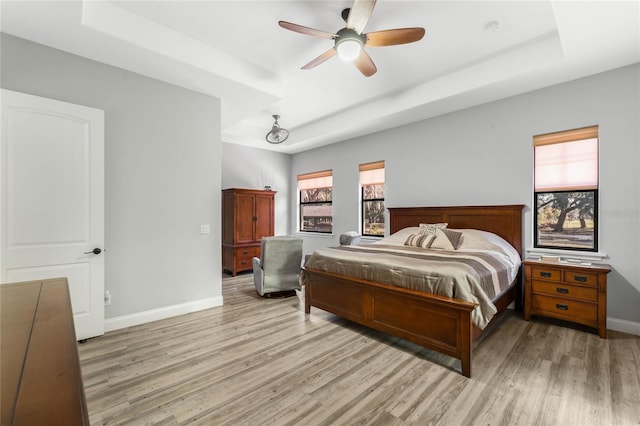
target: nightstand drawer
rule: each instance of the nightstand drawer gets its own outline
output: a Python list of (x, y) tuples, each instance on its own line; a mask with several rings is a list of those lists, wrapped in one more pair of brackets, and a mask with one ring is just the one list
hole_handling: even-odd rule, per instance
[(564, 281), (568, 283), (573, 283), (593, 286), (596, 287), (598, 282), (598, 278), (597, 274), (579, 272), (569, 271), (564, 271)]
[(598, 302), (598, 294), (596, 288), (584, 287), (561, 283), (557, 283), (533, 280), (532, 283), (532, 289), (533, 293), (543, 294), (555, 297), (566, 297), (583, 301)]
[(575, 322), (586, 323), (588, 324), (597, 322), (598, 316), (597, 309), (598, 305), (594, 303), (589, 303), (540, 295), (534, 293), (531, 298), (531, 305), (533, 309), (545, 315), (562, 319), (568, 319)]
[(532, 279), (542, 279), (556, 281), (561, 281), (561, 270), (550, 269), (537, 267), (532, 267), (531, 270)]

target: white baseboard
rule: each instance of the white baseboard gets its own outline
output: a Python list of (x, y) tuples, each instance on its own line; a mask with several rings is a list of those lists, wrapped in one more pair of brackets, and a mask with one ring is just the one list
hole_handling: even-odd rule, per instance
[(137, 313), (111, 318), (105, 319), (104, 327), (106, 332), (147, 323), (176, 316), (223, 305), (223, 297), (219, 296), (211, 298), (203, 299), (190, 302), (159, 308)]
[(640, 323), (626, 320), (619, 319), (608, 317), (607, 320), (607, 329), (626, 333), (640, 336)]
[[(128, 315), (106, 319), (104, 324), (106, 332), (147, 323), (176, 316), (223, 305), (223, 296), (199, 300), (165, 307)], [(631, 321), (607, 317), (607, 328), (611, 330), (617, 331), (640, 336), (640, 323)]]

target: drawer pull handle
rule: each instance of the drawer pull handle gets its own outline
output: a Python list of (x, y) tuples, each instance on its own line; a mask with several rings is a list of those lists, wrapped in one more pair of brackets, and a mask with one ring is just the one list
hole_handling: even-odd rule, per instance
[(246, 265), (248, 263), (246, 261), (242, 261), (241, 263), (242, 265)]
[(540, 276), (543, 277), (550, 278), (551, 276), (551, 272), (540, 272)]
[(569, 293), (569, 289), (568, 288), (564, 288), (558, 287), (556, 289), (558, 293), (564, 294), (568, 294)]
[(250, 253), (247, 251), (243, 251), (243, 255), (247, 255)]
[(579, 276), (575, 275), (574, 277), (575, 281), (580, 282), (587, 282), (587, 277), (585, 276)]
[(556, 308), (560, 310), (565, 310), (565, 311), (569, 309), (568, 305), (560, 304), (556, 304)]

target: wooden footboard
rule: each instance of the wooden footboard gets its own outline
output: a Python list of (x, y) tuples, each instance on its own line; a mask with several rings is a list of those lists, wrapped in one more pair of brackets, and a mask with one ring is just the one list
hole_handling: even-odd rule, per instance
[[(472, 325), (471, 314), (476, 304), (464, 301), (316, 270), (305, 268), (305, 312), (310, 314), (311, 306), (330, 312), (349, 320), (410, 341), (461, 360), (462, 375), (471, 377), (472, 344), (475, 340), (498, 321), (498, 314), (483, 331)], [(417, 226), (421, 223), (447, 222), (450, 228), (470, 228), (483, 230), (497, 234), (513, 245), (518, 253), (522, 254), (522, 205), (504, 205), (500, 206), (469, 206), (389, 208), (390, 224), (390, 234), (408, 226)], [(517, 278), (512, 288), (494, 302), (500, 314), (518, 295), (517, 288), (521, 281)]]
[(470, 378), (473, 336), (471, 314), (476, 304), (446, 297), (423, 293), (406, 289), (309, 269), (305, 269), (305, 312), (310, 313), (311, 305), (349, 320), (410, 341), (461, 360), (462, 375)]

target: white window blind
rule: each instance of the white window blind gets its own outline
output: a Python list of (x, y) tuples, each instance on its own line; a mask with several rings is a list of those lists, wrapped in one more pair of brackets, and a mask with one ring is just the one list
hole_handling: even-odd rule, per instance
[(598, 189), (598, 126), (543, 135), (535, 136), (534, 141), (535, 170), (534, 175), (536, 192)]
[(326, 170), (328, 171), (317, 172), (300, 175), (297, 176), (299, 190), (313, 189), (318, 188), (329, 188), (333, 186), (332, 181), (332, 170)]
[(385, 177), (384, 161), (379, 162), (363, 164), (359, 166), (360, 176), (360, 183), (362, 186), (369, 185), (376, 185), (385, 183)]

